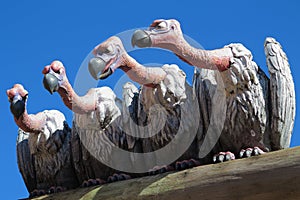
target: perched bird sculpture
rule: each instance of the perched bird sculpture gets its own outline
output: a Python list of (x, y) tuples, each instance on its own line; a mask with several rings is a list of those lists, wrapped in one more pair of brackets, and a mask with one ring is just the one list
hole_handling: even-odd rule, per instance
[(114, 174), (118, 171), (101, 162), (101, 159), (109, 160), (112, 150), (101, 145), (107, 143), (106, 138), (115, 145), (132, 152), (136, 147), (134, 138), (127, 142), (127, 139), (122, 131), (114, 121), (120, 116), (120, 102), (112, 90), (108, 87), (94, 88), (90, 89), (85, 96), (78, 96), (67, 79), (65, 68), (60, 61), (55, 61), (44, 68), (43, 73), (45, 75), (43, 80), (45, 88), (51, 93), (58, 92), (67, 107), (74, 112), (71, 141), (73, 162), (77, 177), (82, 186), (88, 186), (100, 184), (111, 181), (128, 179), (129, 177), (125, 174)]
[(11, 104), (10, 107), (12, 113), (15, 121), (19, 128), (17, 144), (17, 152), (18, 166), (24, 180), (26, 186), (31, 196), (36, 196), (48, 193), (52, 193), (74, 188), (79, 185), (72, 166), (70, 150), (70, 140), (71, 132), (63, 114), (56, 110), (48, 110), (35, 114), (28, 114), (26, 107), (28, 93), (21, 84), (17, 84), (12, 88), (7, 91), (7, 95)]
[[(92, 185), (88, 182), (97, 182), (96, 179), (106, 180), (109, 175), (108, 181), (124, 179), (124, 174), (116, 174), (111, 178), (111, 174), (120, 172), (106, 165), (101, 161), (101, 157), (107, 157), (107, 161), (115, 153), (110, 149), (104, 148), (104, 144), (109, 142), (97, 137), (104, 135), (119, 148), (136, 153), (143, 153), (152, 152), (169, 143), (178, 130), (181, 123), (187, 123), (182, 129), (185, 134), (189, 137), (187, 130), (194, 128), (195, 135), (197, 131), (197, 124), (193, 119), (181, 117), (189, 111), (190, 105), (196, 104), (195, 98), (193, 98), (191, 86), (186, 91), (185, 84), (185, 75), (176, 65), (167, 65), (162, 68), (147, 68), (141, 65), (126, 53), (120, 39), (116, 37), (113, 37), (96, 47), (94, 52), (97, 56), (89, 62), (89, 69), (92, 76), (97, 79), (106, 78), (118, 67), (124, 70), (131, 79), (143, 85), (142, 89), (138, 90), (133, 84), (128, 83), (123, 86), (123, 93), (124, 101), (119, 100), (110, 88), (105, 87), (90, 89), (85, 96), (79, 97), (72, 88), (67, 78), (64, 67), (61, 62), (55, 61), (50, 65), (45, 67), (43, 71), (45, 75), (44, 82), (45, 88), (52, 92), (57, 91), (61, 96), (66, 106), (74, 111), (74, 117), (72, 133), (72, 153), (76, 172), (80, 181), (84, 181), (86, 185)], [(138, 169), (137, 173), (142, 174), (147, 171), (147, 166), (151, 166), (148, 170), (162, 163), (154, 155), (151, 159), (142, 159), (145, 170)], [(180, 161), (177, 168), (182, 168), (186, 165), (194, 166), (200, 164), (195, 160), (184, 161), (185, 159), (194, 157), (186, 154), (179, 160), (184, 160), (183, 164)], [(129, 156), (121, 159), (125, 162), (118, 161), (122, 164), (128, 163), (134, 170), (135, 164), (131, 163), (132, 156)], [(140, 134), (151, 133), (157, 131), (157, 135), (142, 138)], [(162, 131), (155, 126), (165, 119), (167, 123), (162, 125)], [(184, 147), (183, 152), (174, 159), (180, 157), (188, 147)], [(161, 170), (168, 170), (170, 166), (164, 166)], [(156, 108), (157, 104), (161, 105), (165, 109)], [(186, 98), (187, 92), (191, 98)], [(96, 152), (91, 152), (90, 146)], [(194, 136), (191, 140), (193, 143)]]
[(175, 53), (178, 57), (189, 64), (198, 68), (194, 78), (194, 87), (197, 93), (202, 113), (202, 122), (204, 122), (204, 132), (208, 129), (210, 122), (211, 106), (212, 108), (211, 95), (212, 91), (222, 91), (226, 98), (226, 104), (225, 123), (219, 141), (214, 150), (215, 153), (221, 152), (214, 157), (214, 162), (234, 159), (235, 155), (242, 157), (261, 154), (266, 151), (285, 148), (289, 147), (295, 115), (295, 96), (294, 85), (286, 56), (278, 42), (271, 38), (267, 38), (265, 44), (265, 51), (267, 58), (267, 62), (270, 74), (270, 80), (265, 74), (256, 64), (252, 59), (252, 53), (240, 44), (231, 44), (220, 49), (212, 50), (208, 50), (198, 49), (190, 45), (184, 38), (180, 27), (180, 23), (176, 20), (160, 20), (155, 20), (150, 26), (148, 30), (137, 30), (132, 37), (132, 44), (141, 47), (158, 47), (170, 50)]
[[(181, 148), (179, 143), (169, 154), (177, 155), (176, 159), (172, 166), (166, 165), (162, 167), (157, 163), (158, 166), (153, 169), (154, 173), (171, 169), (175, 167), (177, 169), (182, 169), (195, 166), (199, 164), (197, 160), (196, 139), (196, 134), (200, 137), (201, 133), (198, 133), (198, 122), (194, 120), (199, 114), (196, 108), (194, 111), (194, 116), (189, 114), (192, 109), (197, 107), (197, 102), (191, 86), (187, 85), (185, 73), (179, 69), (177, 65), (165, 65), (161, 67), (146, 67), (137, 62), (135, 59), (128, 55), (121, 41), (118, 37), (112, 37), (107, 40), (96, 47), (93, 52), (96, 58), (92, 58), (89, 63), (89, 70), (92, 76), (96, 79), (102, 79), (113, 73), (118, 68), (122, 69), (128, 76), (133, 81), (141, 84), (140, 91), (131, 84), (130, 91), (136, 91), (131, 95), (124, 96), (124, 101), (127, 102), (125, 110), (130, 107), (131, 111), (130, 115), (133, 120), (130, 127), (126, 129), (130, 132), (136, 132), (142, 144), (142, 149), (144, 153), (153, 152), (165, 146), (173, 140), (175, 136), (179, 131), (186, 138), (190, 138), (191, 143), (188, 146), (184, 147), (184, 151), (178, 154), (179, 149)], [(160, 104), (160, 109), (153, 111), (157, 114), (151, 115), (151, 109)], [(155, 130), (163, 120), (164, 124), (160, 130)], [(146, 139), (141, 136), (145, 133), (150, 133)], [(136, 95), (136, 99), (129, 98)], [(147, 125), (151, 122), (152, 125)], [(160, 113), (161, 110), (164, 114)], [(153, 158), (154, 160), (159, 158)], [(125, 115), (124, 111), (122, 114)]]

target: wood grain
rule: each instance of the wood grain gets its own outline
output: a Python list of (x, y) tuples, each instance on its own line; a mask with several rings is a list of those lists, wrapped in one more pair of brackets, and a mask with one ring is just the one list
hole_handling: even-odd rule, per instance
[(170, 199), (174, 200), (181, 199), (258, 199), (300, 199), (300, 147), (296, 147), (264, 154), (260, 156), (236, 160), (223, 163), (201, 166), (191, 169), (173, 173), (169, 173), (123, 181), (90, 188), (82, 188), (61, 193), (34, 198), (37, 200), (74, 199), (146, 199)]

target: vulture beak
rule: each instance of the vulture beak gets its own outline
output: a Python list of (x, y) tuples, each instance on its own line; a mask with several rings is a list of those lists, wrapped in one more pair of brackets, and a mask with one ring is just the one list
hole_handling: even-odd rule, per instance
[(139, 30), (141, 29), (137, 30), (136, 30), (133, 35), (131, 39), (131, 43), (133, 47), (136, 46), (141, 47), (139, 48), (147, 47), (151, 47), (152, 44), (150, 36), (145, 30)]
[(96, 80), (100, 79), (104, 79), (111, 75), (113, 72), (113, 71), (109, 66), (107, 69), (107, 64), (109, 64), (102, 59), (98, 57), (95, 57), (90, 60), (88, 64), (88, 69), (92, 77)]
[(59, 81), (57, 77), (50, 73), (48, 73), (44, 75), (43, 82), (44, 88), (50, 92), (50, 94), (52, 94), (56, 91), (58, 90), (59, 86), (58, 80)]
[(25, 109), (25, 102), (26, 98), (23, 98), (20, 94), (16, 94), (18, 95), (14, 96), (13, 100), (11, 102), (10, 109), (13, 115), (18, 119), (19, 119), (22, 114), (24, 113)]

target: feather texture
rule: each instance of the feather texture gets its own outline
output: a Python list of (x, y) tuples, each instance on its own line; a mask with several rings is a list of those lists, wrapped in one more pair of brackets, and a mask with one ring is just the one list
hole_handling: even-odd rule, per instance
[(31, 192), (35, 189), (42, 190), (47, 190), (51, 187), (61, 186), (68, 189), (74, 188), (78, 186), (78, 183), (72, 165), (70, 151), (70, 144), (71, 130), (68, 126), (62, 113), (55, 110), (47, 110), (42, 112), (46, 117), (46, 123), (44, 127), (44, 131), (38, 134), (31, 133), (27, 133), (19, 129), (19, 132), (17, 144), (18, 165), (26, 185), (29, 192)]
[(284, 53), (280, 44), (273, 38), (267, 38), (265, 41), (265, 51), (267, 63), (270, 75), (270, 82), (271, 110), (271, 127), (272, 133), (270, 136), (271, 144), (273, 149), (276, 150), (289, 147), (290, 143), (291, 136), (294, 124), (295, 112), (296, 109), (295, 104), (295, 92), (293, 79), (291, 73), (290, 68), (286, 54)]

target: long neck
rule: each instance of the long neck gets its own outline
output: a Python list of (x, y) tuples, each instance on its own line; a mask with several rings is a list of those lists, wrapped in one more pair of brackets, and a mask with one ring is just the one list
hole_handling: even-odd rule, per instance
[(128, 75), (130, 79), (143, 85), (156, 85), (160, 83), (165, 77), (166, 76), (166, 72), (161, 68), (157, 67), (146, 67), (140, 64), (133, 58), (128, 55), (123, 56), (124, 64), (121, 68), (121, 69)]
[(27, 112), (26, 107), (25, 110), (23, 114), (17, 119), (15, 116), (14, 119), (17, 125), (24, 131), (30, 133), (37, 133), (37, 134), (43, 131), (44, 126), (46, 122), (46, 117), (44, 113), (30, 114), (30, 116)]
[(230, 66), (230, 60), (233, 56), (233, 55), (230, 48), (225, 48), (214, 50), (206, 50), (198, 49), (193, 47), (182, 37), (180, 37), (179, 41), (177, 41), (175, 45), (170, 45), (169, 51), (170, 50), (171, 50), (183, 60), (190, 64), (199, 68), (203, 68), (208, 69), (223, 71), (229, 68)]
[(92, 111), (95, 111), (96, 107), (96, 99), (95, 94), (93, 90), (91, 90), (84, 96), (78, 96), (72, 87), (68, 80), (62, 84), (58, 90), (58, 92), (60, 95), (64, 103), (68, 108), (74, 112), (79, 114), (83, 114), (88, 113)]

